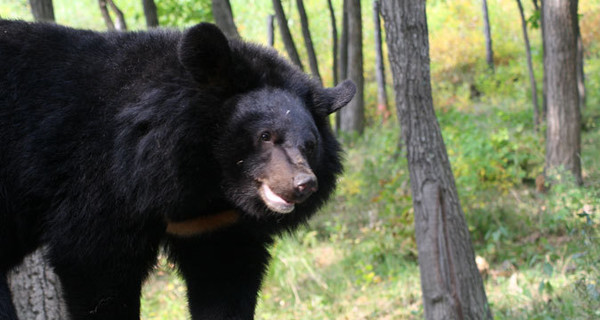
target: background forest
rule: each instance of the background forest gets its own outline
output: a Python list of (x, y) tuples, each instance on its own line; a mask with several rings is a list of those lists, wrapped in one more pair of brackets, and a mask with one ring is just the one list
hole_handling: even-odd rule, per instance
[[(580, 0), (578, 12), (581, 37), (583, 41), (586, 103), (582, 108), (581, 154), (583, 186), (566, 178), (550, 187), (541, 180), (545, 162), (545, 123), (535, 130), (525, 49), (517, 0), (487, 0), (493, 47), (494, 71), (486, 64), (486, 46), (481, 0), (429, 0), (427, 4), (433, 101), (442, 132), (494, 319), (600, 319), (600, 157), (600, 0)], [(399, 141), (400, 132), (393, 101), (394, 93), (385, 44), (383, 48), (389, 106), (386, 110), (378, 109), (372, 0), (361, 0), (364, 70), (365, 131), (361, 134), (341, 133), (346, 151), (345, 172), (334, 199), (303, 229), (278, 241), (272, 251), (274, 257), (257, 311), (257, 319), (420, 319), (423, 315), (412, 202), (406, 157)], [(186, 319), (185, 286), (166, 260), (160, 259), (156, 272), (145, 285), (142, 306), (143, 319)], [(331, 21), (326, 0), (304, 0), (322, 81), (326, 86), (333, 86)], [(268, 40), (268, 17), (273, 13), (272, 2), (267, 0), (230, 0), (234, 21), (242, 38), (267, 45)], [(214, 21), (209, 0), (161, 0), (156, 2), (159, 25), (180, 28), (202, 21)], [(106, 30), (97, 0), (53, 0), (56, 23), (80, 28)], [(534, 1), (522, 0), (531, 46), (533, 68), (538, 85), (537, 98), (542, 102), (543, 58), (539, 12), (534, 10)], [(295, 1), (282, 0), (295, 43), (306, 70), (309, 64)], [(122, 12), (129, 30), (147, 29), (141, 1), (113, 0)], [(0, 0), (0, 18), (33, 20), (28, 0)], [(339, 32), (342, 19), (342, 0), (332, 0)], [(285, 50), (276, 26), (274, 45), (283, 55)]]

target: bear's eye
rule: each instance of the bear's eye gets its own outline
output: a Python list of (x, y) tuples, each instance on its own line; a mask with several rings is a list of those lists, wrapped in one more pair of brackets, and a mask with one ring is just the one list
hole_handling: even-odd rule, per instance
[(260, 139), (260, 140), (266, 142), (270, 141), (272, 137), (271, 138), (271, 133), (267, 131), (266, 131), (262, 133), (261, 132)]

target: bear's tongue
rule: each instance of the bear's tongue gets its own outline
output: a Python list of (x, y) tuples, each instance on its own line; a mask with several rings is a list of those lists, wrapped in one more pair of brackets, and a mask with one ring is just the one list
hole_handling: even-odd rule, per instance
[(269, 186), (264, 182), (261, 187), (261, 193), (263, 200), (268, 207), (272, 210), (281, 213), (288, 213), (294, 210), (294, 204), (287, 201), (282, 198), (273, 192)]

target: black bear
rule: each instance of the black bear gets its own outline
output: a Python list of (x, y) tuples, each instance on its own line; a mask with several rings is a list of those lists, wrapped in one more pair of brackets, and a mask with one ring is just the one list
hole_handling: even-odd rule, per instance
[(129, 33), (97, 33), (53, 25), (0, 20), (0, 319), (16, 319), (6, 282), (6, 273), (40, 245), (47, 246), (47, 258), (60, 278), (71, 319), (139, 319), (140, 286), (153, 266), (160, 246), (164, 246), (186, 281), (192, 319), (252, 319), (262, 277), (269, 260), (268, 248), (276, 235), (301, 225), (325, 202), (335, 188), (336, 178), (341, 172), (340, 147), (330, 129), (327, 116), (347, 104), (357, 90), (351, 82), (344, 82), (334, 88), (325, 88), (269, 49), (227, 37), (213, 24), (199, 24), (183, 32), (163, 30)]

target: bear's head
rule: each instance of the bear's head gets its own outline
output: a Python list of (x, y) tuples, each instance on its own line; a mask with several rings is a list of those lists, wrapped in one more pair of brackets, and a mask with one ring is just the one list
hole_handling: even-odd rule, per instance
[(258, 217), (276, 216), (280, 218), (284, 215), (304, 217), (313, 213), (328, 197), (335, 187), (336, 176), (341, 172), (340, 147), (331, 131), (328, 115), (347, 105), (357, 91), (352, 81), (346, 81), (333, 88), (324, 88), (316, 81), (278, 55), (274, 50), (236, 40), (227, 40), (216, 26), (208, 24), (200, 24), (188, 30), (180, 43), (179, 54), (181, 63), (193, 76), (200, 85), (212, 87), (225, 96), (221, 112), (226, 115), (224, 122), (218, 124), (218, 136), (213, 145), (215, 157), (221, 168), (222, 183), (220, 187), (227, 199), (247, 214)]
[(334, 187), (335, 177), (341, 170), (339, 155), (339, 146), (332, 135), (326, 116), (347, 103), (355, 89), (352, 83), (346, 82), (335, 88), (318, 90), (322, 102), (327, 100), (327, 106), (315, 104), (313, 99), (306, 100), (285, 89), (273, 87), (264, 87), (241, 95), (232, 101), (235, 111), (227, 124), (217, 152), (223, 171), (224, 189), (227, 196), (238, 206), (253, 214), (261, 214), (265, 212), (284, 214), (292, 212), (296, 207), (313, 210), (324, 201)]

